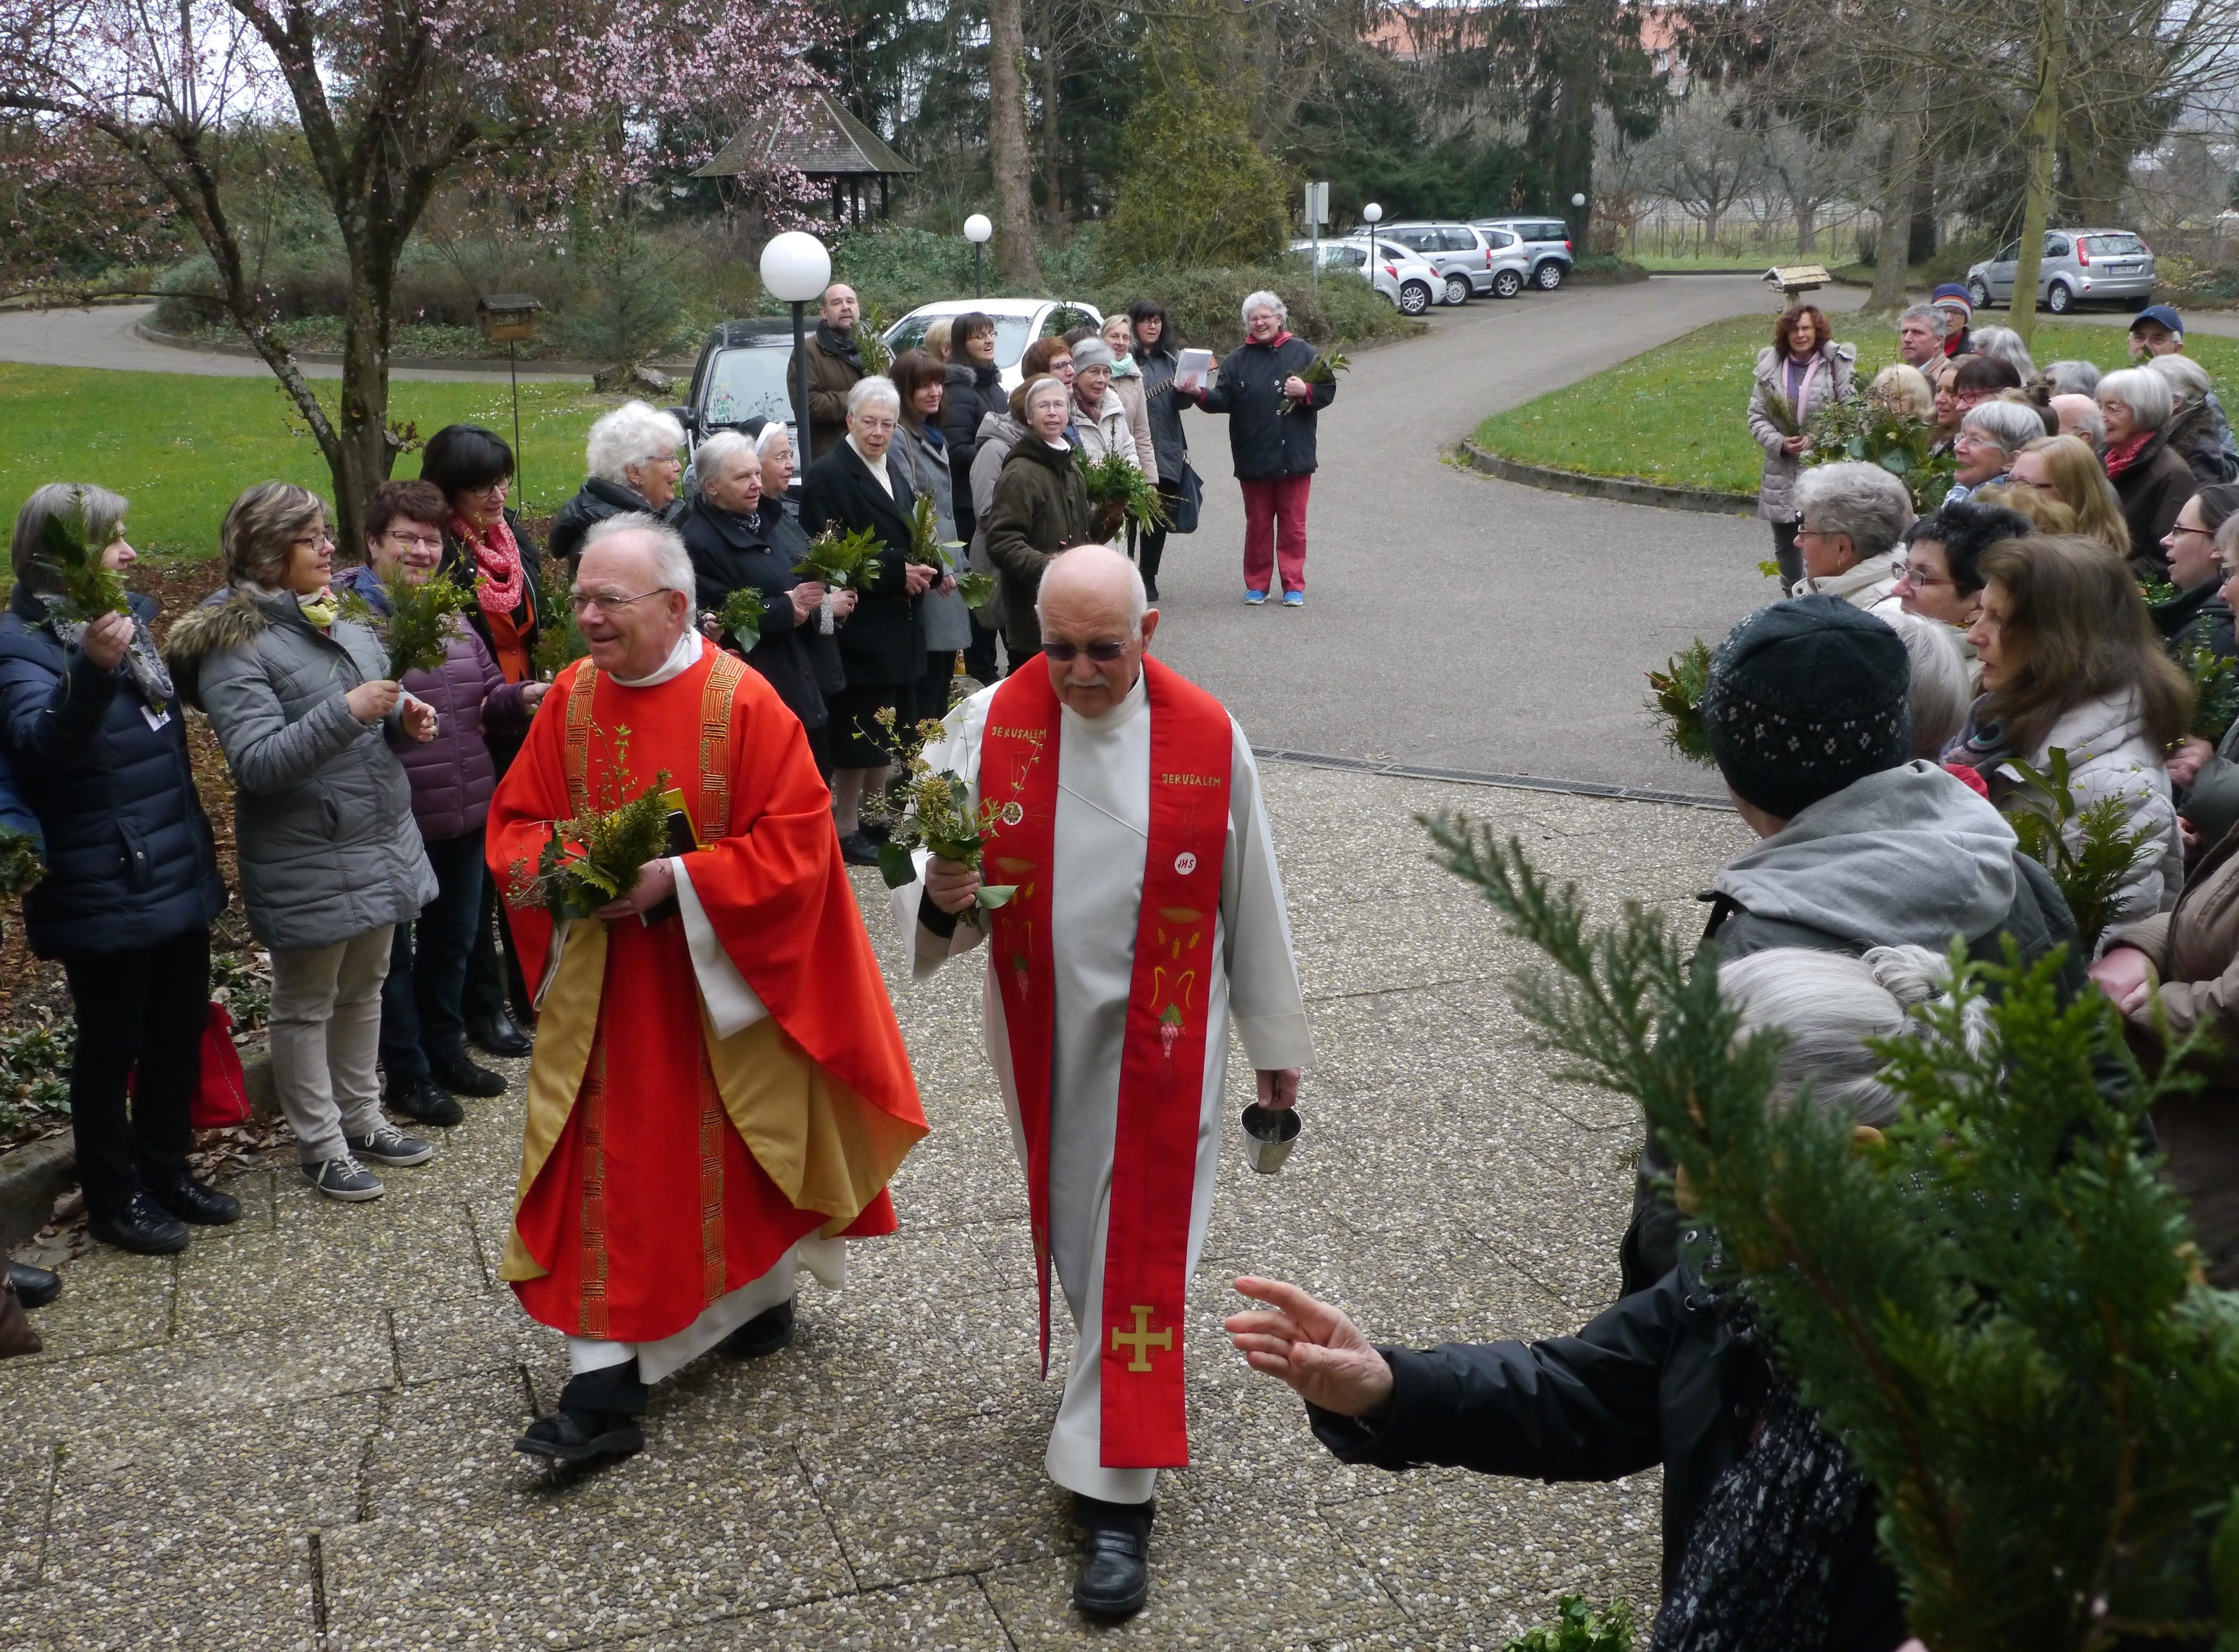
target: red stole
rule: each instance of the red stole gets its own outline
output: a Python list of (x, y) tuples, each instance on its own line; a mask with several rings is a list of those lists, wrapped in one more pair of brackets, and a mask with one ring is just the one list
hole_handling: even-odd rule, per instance
[[(1208, 1035), (1209, 985), (1229, 812), (1233, 735), (1226, 709), (1211, 696), (1147, 656), (1142, 662), (1151, 725), (1149, 836), (1124, 1036), (1101, 1313), (1101, 1462), (1107, 1468), (1180, 1467), (1188, 1462), (1183, 1383), (1187, 1245)], [(995, 690), (983, 735), (979, 778), (980, 798), (1013, 803), (988, 841), (989, 882), (1015, 883), (1017, 894), (991, 915), (991, 954), (1002, 1000), (1028, 1158), (1030, 1216), (1040, 1297), (1040, 1345), (1046, 1375), (1049, 1318), (1049, 1147), (1055, 1008), (1051, 928), (1060, 707), (1044, 662), (1033, 661)]]

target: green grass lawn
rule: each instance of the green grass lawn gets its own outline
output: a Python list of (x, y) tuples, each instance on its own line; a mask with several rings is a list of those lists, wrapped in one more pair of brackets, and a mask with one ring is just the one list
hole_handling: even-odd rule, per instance
[[(243, 487), (276, 478), (296, 483), (331, 499), (332, 478), (318, 446), (276, 380), (76, 370), (0, 363), (0, 427), (9, 433), (0, 450), (0, 502), (10, 516), (31, 490), (48, 481), (98, 483), (130, 500), (129, 530), (136, 549), (160, 556), (214, 556), (224, 510)], [(515, 502), (530, 515), (549, 514), (573, 494), (583, 478), (583, 441), (591, 420), (620, 398), (591, 396), (581, 384), (522, 383), (521, 394), (523, 483)], [(511, 396), (506, 384), (400, 382), (391, 384), (390, 417), (415, 423), (422, 440), (447, 423), (481, 422), (513, 440)], [(417, 454), (406, 454), (396, 463), (398, 476), (418, 475)], [(328, 380), (318, 386), (330, 399), (338, 387)]]
[[(1754, 494), (1763, 457), (1744, 423), (1756, 353), (1770, 341), (1772, 314), (1764, 315), (1714, 323), (1579, 383), (1483, 421), (1473, 435), (1478, 446), (1512, 459), (1559, 470), (1644, 480), (1651, 483)], [(2126, 335), (2121, 329), (2091, 323), (2039, 323), (2033, 353), (2039, 363), (2080, 357), (2109, 369), (2126, 364)], [(1862, 381), (1896, 358), (1894, 330), (1884, 324), (1836, 317), (1837, 337), (1858, 345), (1858, 373)], [(2188, 350), (2212, 376), (2229, 403), (2229, 388), (2239, 385), (2239, 340), (2203, 335), (2188, 340)]]

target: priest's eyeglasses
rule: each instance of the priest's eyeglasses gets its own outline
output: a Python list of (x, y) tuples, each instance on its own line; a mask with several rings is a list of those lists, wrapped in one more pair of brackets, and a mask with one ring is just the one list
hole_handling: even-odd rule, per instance
[(572, 591), (568, 596), (568, 605), (575, 614), (580, 616), (595, 605), (603, 612), (609, 612), (662, 594), (661, 590), (657, 590), (627, 597), (612, 592), (598, 592), (586, 593)]
[(1121, 657), (1127, 645), (1119, 642), (1101, 641), (1084, 645), (1064, 642), (1045, 640), (1042, 651), (1051, 659), (1060, 663), (1070, 663), (1084, 651), (1093, 663), (1107, 665)]

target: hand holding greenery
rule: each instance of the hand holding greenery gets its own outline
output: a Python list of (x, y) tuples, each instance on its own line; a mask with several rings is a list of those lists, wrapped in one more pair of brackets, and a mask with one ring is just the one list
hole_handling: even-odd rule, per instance
[(916, 496), (912, 516), (912, 542), (906, 558), (909, 563), (933, 567), (945, 574), (953, 570), (953, 563), (948, 552), (960, 547), (962, 541), (943, 540), (939, 536), (939, 520), (934, 501), (929, 493), (920, 492)]
[[(1319, 355), (1296, 376), (1310, 386), (1335, 383), (1337, 374), (1349, 370), (1349, 359), (1340, 352), (1331, 350)], [(1277, 410), (1279, 416), (1292, 415), (1306, 404), (1286, 394), (1279, 398)]]
[(793, 571), (805, 579), (815, 580), (834, 589), (859, 589), (875, 574), (876, 567), (884, 548), (875, 530), (867, 527), (842, 536), (831, 529), (811, 541), (807, 553), (794, 565)]
[(1711, 662), (1711, 649), (1698, 637), (1687, 650), (1669, 659), (1664, 670), (1646, 673), (1652, 692), (1649, 705), (1652, 718), (1662, 723), (1665, 742), (1678, 755), (1691, 762), (1711, 766), (1715, 761), (1702, 725), (1701, 709)]
[[(124, 584), (103, 560), (110, 545), (91, 546), (82, 495), (74, 498), (69, 510), (50, 516), (43, 528), (35, 564), (61, 583), (63, 600), (56, 610), (64, 620), (88, 623), (110, 613), (129, 613)], [(123, 524), (119, 523), (110, 543), (123, 536)]]
[(957, 588), (968, 608), (975, 610), (983, 607), (995, 596), (999, 584), (994, 576), (973, 570), (966, 570), (956, 574)]
[[(975, 809), (968, 806), (969, 787), (954, 771), (936, 771), (924, 755), (927, 747), (945, 738), (945, 725), (932, 718), (920, 723), (910, 737), (897, 734), (895, 714), (890, 708), (877, 714), (887, 743), (905, 763), (907, 776), (899, 791), (864, 803), (864, 812), (887, 823), (889, 835), (879, 850), (881, 876), (890, 888), (904, 888), (919, 877), (913, 854), (920, 848), (942, 859), (980, 871), (987, 835), (998, 824), (1018, 823), (1020, 804), (983, 799)], [(1015, 886), (980, 884), (974, 908), (962, 914), (964, 921), (982, 928), (982, 912), (1005, 905), (1015, 892)]]
[(10, 829), (0, 828), (0, 896), (21, 896), (39, 883), (46, 872), (37, 841), (28, 834)]
[(508, 902), (517, 909), (542, 905), (555, 920), (582, 919), (628, 894), (638, 883), (645, 863), (659, 856), (668, 843), (668, 771), (661, 771), (643, 791), (627, 796), (627, 759), (630, 729), (616, 725), (609, 769), (600, 783), (599, 806), (579, 816), (555, 822), (532, 874), (525, 860), (514, 863)]
[(1766, 418), (1783, 436), (1792, 437), (1803, 434), (1794, 406), (1784, 393), (1768, 385), (1763, 387), (1762, 409)]
[(750, 652), (759, 644), (762, 623), (767, 611), (766, 601), (759, 590), (750, 586), (742, 586), (730, 593), (720, 612), (719, 623), (723, 632), (730, 636), (742, 652)]
[(1146, 530), (1171, 525), (1163, 503), (1154, 482), (1120, 452), (1108, 452), (1100, 459), (1091, 463), (1082, 450), (1075, 449), (1074, 455), (1091, 507), (1108, 511), (1115, 510), (1123, 519), (1132, 519)]
[(399, 576), (382, 583), (381, 589), (389, 610), (386, 619), (376, 625), (389, 656), (391, 675), (397, 679), (414, 670), (432, 670), (442, 664), (457, 626), (457, 616), (473, 608), (476, 600), (473, 589), (437, 572), (419, 582)]
[(1950, 993), (1920, 1009), (1930, 1034), (1882, 1047), (1901, 1114), (1879, 1142), (1860, 1148), (1847, 1116), (1772, 1101), (1777, 1034), (1742, 1035), (1708, 955), (1691, 959), (1658, 913), (1629, 902), (1611, 925), (1590, 931), (1576, 886), (1554, 887), (1511, 840), (1451, 814), (1427, 823), (1443, 863), (1481, 891), (1509, 931), (1544, 954), (1545, 968), (1516, 979), (1513, 1001), (1571, 1078), (1636, 1098), (1681, 1170), (1769, 1342), (1773, 1360), (1878, 1492), (1881, 1548), (1901, 1575), (1910, 1629), (1939, 1652), (2106, 1652), (2118, 1644), (2211, 1641), (2239, 1628), (2239, 1296), (2205, 1286), (2179, 1196), (2161, 1181), (2143, 1126), (2158, 1100), (2189, 1087), (2185, 1041), (2151, 1074), (2129, 1053), (2116, 1007), (2096, 990), (2061, 1005), (2058, 951), (2033, 965), (1972, 966), (1955, 947)]

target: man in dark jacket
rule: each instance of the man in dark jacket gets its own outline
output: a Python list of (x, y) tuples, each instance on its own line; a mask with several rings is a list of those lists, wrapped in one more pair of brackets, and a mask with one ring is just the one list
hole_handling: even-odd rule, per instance
[(1335, 381), (1311, 384), (1303, 376), (1317, 359), (1317, 350), (1286, 331), (1286, 310), (1278, 295), (1264, 290), (1249, 296), (1241, 306), (1248, 340), (1221, 362), (1216, 387), (1199, 391), (1196, 403), (1206, 411), (1228, 414), (1234, 470), (1243, 494), (1246, 521), (1244, 571), (1246, 604), (1263, 604), (1279, 569), (1284, 607), (1302, 607), (1305, 600), (1306, 518), (1312, 474), (1316, 470), (1316, 416), (1334, 400)]
[(1010, 451), (998, 478), (986, 523), (987, 552), (1000, 581), (1004, 638), (1011, 670), (1039, 652), (1041, 645), (1035, 603), (1043, 572), (1053, 555), (1091, 539), (1090, 508), (1083, 480), (1066, 435), (1072, 396), (1063, 383), (1049, 376), (1029, 384), (1024, 409), (1028, 427)]
[[(1760, 610), (1733, 629), (1715, 655), (1702, 707), (1703, 728), (1738, 812), (1763, 841), (1728, 863), (1703, 896), (1712, 908), (1698, 953), (1724, 961), (1778, 946), (1863, 953), (1877, 945), (1917, 944), (1940, 952), (1962, 937), (1977, 961), (2002, 963), (2008, 936), (2030, 963), (2057, 944), (2069, 948), (2061, 984), (2070, 997), (2085, 984), (2075, 923), (2051, 876), (2020, 851), (2010, 825), (1990, 803), (1937, 764), (1910, 758), (1909, 655), (1890, 626), (1839, 597), (1810, 595)], [(1624, 1293), (1651, 1287), (1677, 1262), (1679, 1221), (1667, 1190), (1671, 1168), (1652, 1133), (1643, 1150), (1632, 1222), (1619, 1252)]]
[(808, 383), (811, 461), (822, 458), (841, 442), (848, 430), (848, 391), (867, 375), (855, 329), (861, 310), (854, 289), (835, 282), (822, 294), (819, 322), (805, 348)]

